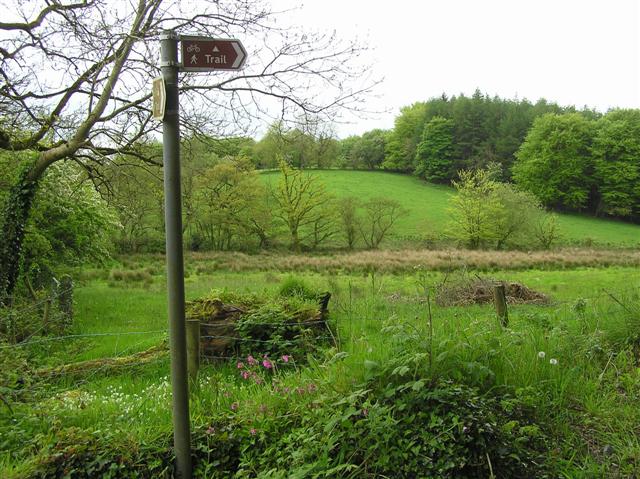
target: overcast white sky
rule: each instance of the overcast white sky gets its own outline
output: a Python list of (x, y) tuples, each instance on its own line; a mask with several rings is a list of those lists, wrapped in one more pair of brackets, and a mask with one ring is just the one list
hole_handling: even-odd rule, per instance
[(378, 89), (379, 99), (371, 98), (371, 106), (377, 110), (390, 110), (377, 118), (338, 127), (338, 135), (360, 134), (374, 128), (391, 128), (400, 107), (441, 94), (472, 94), (476, 87), (487, 93), (509, 98), (526, 98), (535, 102), (540, 96), (563, 105), (589, 106), (605, 112), (610, 107), (640, 107), (640, 8), (637, 0), (442, 0), (436, 1), (386, 0), (307, 0), (299, 10), (288, 14), (292, 22), (316, 30), (336, 30), (342, 38), (356, 37), (368, 41), (376, 71), (386, 79)]

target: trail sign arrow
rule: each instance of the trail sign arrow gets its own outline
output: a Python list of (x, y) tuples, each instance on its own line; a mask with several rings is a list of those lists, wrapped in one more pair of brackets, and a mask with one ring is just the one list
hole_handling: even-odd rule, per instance
[(247, 54), (243, 46), (239, 40), (235, 39), (222, 39), (192, 36), (180, 36), (182, 61), (180, 68), (181, 71), (204, 71), (227, 70), (237, 70), (241, 69), (246, 59)]

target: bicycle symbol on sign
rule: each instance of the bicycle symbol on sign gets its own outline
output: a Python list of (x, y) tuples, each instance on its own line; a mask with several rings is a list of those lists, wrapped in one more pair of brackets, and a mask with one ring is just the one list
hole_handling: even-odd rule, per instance
[(200, 50), (199, 46), (196, 44), (191, 44), (187, 47), (187, 51), (188, 53), (195, 52), (197, 53), (201, 51)]

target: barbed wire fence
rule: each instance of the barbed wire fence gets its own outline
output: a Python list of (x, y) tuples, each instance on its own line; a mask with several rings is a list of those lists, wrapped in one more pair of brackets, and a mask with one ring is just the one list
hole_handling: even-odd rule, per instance
[(23, 342), (39, 334), (65, 330), (71, 326), (73, 315), (73, 293), (74, 285), (71, 276), (63, 275), (59, 281), (56, 277), (51, 278), (50, 286), (45, 290), (43, 295), (39, 297), (30, 285), (29, 289), (31, 297), (27, 303), (16, 303), (16, 298), (11, 296), (8, 307), (0, 309), (0, 332), (3, 337), (14, 343)]
[[(48, 324), (44, 322), (16, 342), (0, 342), (0, 355), (11, 355), (20, 351), (33, 351), (43, 356), (58, 344), (70, 348), (75, 344), (79, 350), (87, 351), (96, 346), (82, 341), (100, 341), (107, 338), (141, 338), (135, 341), (128, 341), (125, 346), (118, 350), (116, 341), (112, 354), (76, 362), (52, 364), (38, 369), (25, 370), (23, 375), (32, 374), (32, 381), (18, 381), (13, 384), (0, 384), (0, 399), (10, 408), (11, 401), (23, 394), (36, 393), (42, 391), (42, 382), (63, 381), (59, 389), (78, 388), (107, 373), (126, 374), (161, 360), (168, 360), (168, 348), (166, 344), (167, 329), (120, 331), (110, 331), (90, 333), (76, 333), (53, 335), (47, 330)], [(203, 333), (200, 337), (200, 341), (217, 340), (230, 342), (232, 346), (213, 353), (199, 344), (198, 359), (216, 364), (223, 362), (230, 363), (245, 362), (254, 350), (258, 360), (264, 359), (262, 351), (278, 348), (283, 349), (294, 346), (298, 337), (259, 338), (242, 336), (236, 332), (229, 333), (229, 323), (203, 322), (199, 324)], [(572, 310), (580, 302), (596, 303), (606, 300), (606, 304), (614, 304), (630, 313), (637, 312), (637, 307), (627, 305), (626, 299), (640, 297), (640, 286), (616, 290), (601, 288), (593, 294), (566, 300), (553, 301), (546, 306)], [(323, 328), (313, 334), (312, 341), (336, 345), (338, 341), (327, 318), (310, 321), (293, 321), (282, 323), (243, 321), (242, 328), (297, 328), (303, 332), (309, 327)], [(64, 294), (72, 293), (73, 286), (59, 289), (54, 293), (29, 304), (14, 308), (11, 312), (16, 317), (36, 313), (41, 318), (47, 305), (53, 305)], [(279, 361), (278, 367), (296, 367), (298, 363)]]
[[(91, 356), (91, 349), (98, 346), (84, 341), (139, 337), (139, 341), (127, 341), (126, 347), (118, 351), (116, 341), (113, 353), (87, 360), (71, 362), (61, 362), (38, 368), (26, 368), (12, 384), (2, 384), (4, 378), (0, 373), (0, 399), (11, 410), (11, 401), (29, 394), (43, 392), (43, 382), (51, 395), (58, 391), (79, 388), (106, 373), (125, 374), (156, 361), (168, 358), (167, 329), (75, 333), (52, 335), (45, 321), (17, 342), (0, 342), (0, 357), (9, 355), (18, 356), (21, 351), (25, 357), (48, 355), (56, 350), (75, 349), (86, 352)], [(268, 357), (268, 351), (291, 348), (306, 334), (309, 327), (322, 328), (326, 333), (320, 334), (316, 331), (312, 339), (316, 342), (335, 342), (335, 337), (326, 318), (310, 321), (289, 321), (281, 323), (254, 321), (242, 321), (240, 326), (246, 329), (259, 328), (268, 336), (272, 329), (287, 332), (286, 337), (280, 336), (273, 338), (244, 337), (236, 330), (230, 332), (228, 323), (202, 322), (201, 329), (209, 332), (201, 335), (197, 359), (213, 363), (247, 361), (252, 351), (260, 361)], [(28, 305), (14, 308), (11, 313), (15, 318), (35, 312), (41, 317), (44, 307), (57, 300), (57, 296), (51, 295)], [(207, 352), (205, 345), (208, 340), (221, 340), (230, 343), (232, 347), (220, 349), (217, 353)], [(278, 367), (296, 367), (296, 361), (287, 362), (279, 361)], [(71, 358), (61, 353), (60, 358)], [(149, 343), (156, 343), (149, 348)], [(103, 344), (99, 349), (105, 349)]]

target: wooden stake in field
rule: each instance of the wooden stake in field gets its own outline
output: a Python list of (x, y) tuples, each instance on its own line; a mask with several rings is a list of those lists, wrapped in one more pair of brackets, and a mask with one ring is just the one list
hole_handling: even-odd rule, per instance
[(505, 285), (501, 283), (494, 286), (494, 302), (496, 310), (497, 315), (500, 322), (503, 327), (508, 327), (508, 312), (506, 298)]

